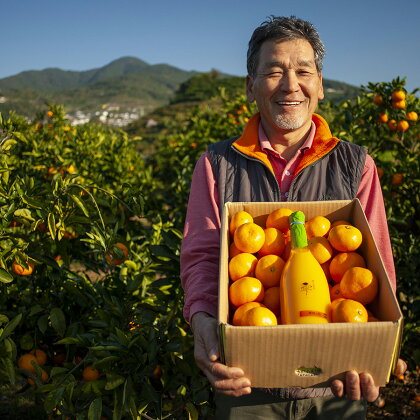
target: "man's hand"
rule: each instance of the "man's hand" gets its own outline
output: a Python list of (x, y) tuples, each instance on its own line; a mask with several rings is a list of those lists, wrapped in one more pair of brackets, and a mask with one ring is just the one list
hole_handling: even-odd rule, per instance
[(194, 354), (197, 364), (209, 380), (215, 391), (226, 395), (235, 396), (239, 396), (251, 393), (251, 384), (248, 378), (245, 377), (242, 369), (233, 367), (229, 367), (219, 362), (220, 353), (217, 335), (217, 320), (206, 313), (202, 312), (197, 312), (193, 317), (191, 321), (191, 325), (194, 336)]
[[(345, 381), (335, 380), (331, 383), (331, 387), (333, 394), (337, 397), (341, 397), (345, 396), (351, 400), (357, 400), (364, 399), (369, 402), (375, 401), (379, 396), (379, 387), (374, 385), (374, 381), (371, 375), (367, 373), (358, 374), (354, 371), (350, 371), (346, 373)], [(394, 375), (398, 376), (403, 374), (407, 370), (407, 365), (403, 360), (399, 359), (395, 370)]]

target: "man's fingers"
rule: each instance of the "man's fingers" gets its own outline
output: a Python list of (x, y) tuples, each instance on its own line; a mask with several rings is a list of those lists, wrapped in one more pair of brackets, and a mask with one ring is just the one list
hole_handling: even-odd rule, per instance
[(366, 373), (361, 373), (360, 376), (360, 384), (362, 395), (362, 396), (366, 401), (371, 402), (375, 401), (378, 398), (379, 394), (379, 387), (375, 387), (374, 381), (371, 375)]
[(342, 381), (338, 380), (334, 380), (331, 384), (331, 388), (333, 393), (335, 397), (339, 397), (340, 398), (344, 396), (344, 385)]
[(204, 370), (203, 371), (209, 380), (216, 392), (222, 393), (227, 395), (238, 396), (251, 393), (251, 384), (249, 379), (243, 376), (244, 374), (242, 369), (234, 367), (230, 368), (225, 365), (215, 362), (217, 363), (213, 363)]
[(394, 371), (394, 375), (397, 376), (403, 375), (406, 371), (407, 370), (407, 366), (406, 362), (401, 359), (398, 359), (397, 365)]
[(346, 373), (345, 384), (345, 393), (347, 398), (351, 400), (360, 400), (361, 396), (361, 393), (359, 375), (354, 371), (349, 371)]

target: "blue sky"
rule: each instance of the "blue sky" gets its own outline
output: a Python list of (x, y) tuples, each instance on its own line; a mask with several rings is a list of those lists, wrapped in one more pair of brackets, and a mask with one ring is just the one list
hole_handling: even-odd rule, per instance
[(100, 67), (121, 56), (135, 56), (151, 64), (166, 63), (187, 70), (208, 71), (213, 68), (235, 75), (245, 75), (247, 44), (253, 30), (269, 15), (294, 15), (311, 21), (317, 28), (326, 46), (327, 54), (324, 64), (324, 77), (349, 83), (358, 86), (370, 82), (389, 81), (397, 76), (406, 77), (408, 91), (420, 86), (420, 0), (354, 0), (350, 1), (330, 0), (244, 0), (240, 1), (158, 0), (0, 0), (2, 15), (0, 30), (1, 48), (0, 79), (27, 70), (39, 70), (49, 67), (56, 67), (66, 70), (85, 70)]

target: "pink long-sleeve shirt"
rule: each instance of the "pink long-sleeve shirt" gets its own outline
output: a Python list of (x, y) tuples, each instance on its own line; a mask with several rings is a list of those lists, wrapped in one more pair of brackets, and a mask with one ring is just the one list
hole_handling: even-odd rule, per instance
[[(220, 231), (221, 223), (219, 211), (219, 202), (217, 185), (207, 153), (205, 152), (198, 160), (193, 174), (181, 251), (181, 280), (185, 295), (184, 308), (184, 317), (188, 322), (195, 313), (202, 311), (217, 317), (220, 238)], [(396, 286), (396, 278), (393, 258), (381, 187), (374, 161), (368, 154), (357, 194), (365, 213), (389, 277), (395, 292)], [(277, 152), (273, 149), (260, 123), (258, 134), (261, 147), (267, 155), (271, 163), (280, 187), (282, 201), (286, 200), (294, 171), (301, 159), (305, 150), (311, 147), (316, 128), (312, 122), (312, 128), (304, 143), (291, 160), (287, 161)]]

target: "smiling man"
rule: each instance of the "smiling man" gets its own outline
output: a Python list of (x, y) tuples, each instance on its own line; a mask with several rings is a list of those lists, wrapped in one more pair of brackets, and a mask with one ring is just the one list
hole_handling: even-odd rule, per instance
[[(272, 17), (255, 30), (250, 40), (247, 59), (247, 99), (256, 102), (259, 112), (251, 118), (240, 137), (211, 144), (198, 161), (193, 175), (181, 253), (181, 279), (185, 294), (184, 316), (190, 322), (194, 333), (196, 361), (216, 391), (216, 419), (295, 418), (328, 419), (363, 419), (366, 415), (366, 401), (374, 401), (380, 393), (368, 373), (347, 372), (345, 381), (333, 381), (328, 388), (307, 388), (255, 389), (240, 368), (226, 366), (221, 363), (217, 337), (217, 314), (220, 226), (221, 211), (226, 201), (303, 201), (360, 199), (395, 291), (395, 274), (382, 193), (374, 162), (363, 147), (333, 137), (326, 121), (315, 113), (318, 103), (324, 97), (322, 83), (322, 61), (326, 51), (312, 23), (295, 18)], [(406, 367), (401, 362), (399, 370), (403, 371)]]

